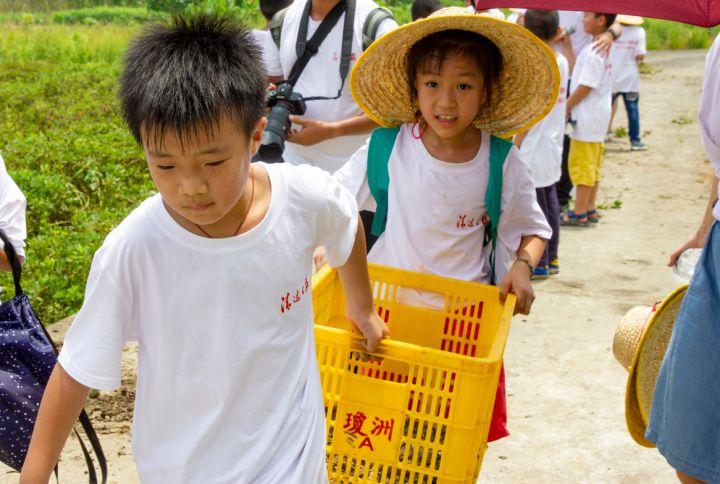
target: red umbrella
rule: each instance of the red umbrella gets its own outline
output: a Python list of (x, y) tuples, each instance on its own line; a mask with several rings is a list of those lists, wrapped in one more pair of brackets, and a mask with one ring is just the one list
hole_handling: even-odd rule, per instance
[(607, 13), (618, 13), (671, 20), (709, 28), (720, 25), (720, 0), (578, 0), (476, 0), (476, 8), (481, 9), (500, 7), (516, 7), (521, 8), (587, 11)]

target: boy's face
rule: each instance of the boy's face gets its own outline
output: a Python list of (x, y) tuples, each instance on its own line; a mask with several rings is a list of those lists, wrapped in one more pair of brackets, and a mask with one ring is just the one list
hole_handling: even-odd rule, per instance
[(258, 149), (266, 119), (260, 121), (249, 138), (236, 126), (223, 117), (211, 132), (198, 130), (197, 136), (188, 136), (182, 144), (176, 133), (169, 131), (164, 133), (160, 146), (143, 138), (143, 144), (151, 176), (166, 205), (171, 209), (175, 218), (180, 217), (183, 221), (203, 226), (237, 222), (229, 218), (241, 218), (242, 214), (236, 213), (246, 189), (251, 158)]
[(448, 139), (464, 135), (466, 130), (473, 122), (484, 96), (483, 85), (483, 78), (479, 68), (474, 60), (464, 55), (455, 55), (443, 60), (439, 68), (425, 71), (421, 68), (416, 74), (415, 85), (418, 97), (418, 104), (421, 114), (435, 135)]
[(593, 36), (598, 35), (604, 32), (608, 28), (605, 24), (605, 17), (592, 12), (584, 12), (583, 24), (585, 32)]

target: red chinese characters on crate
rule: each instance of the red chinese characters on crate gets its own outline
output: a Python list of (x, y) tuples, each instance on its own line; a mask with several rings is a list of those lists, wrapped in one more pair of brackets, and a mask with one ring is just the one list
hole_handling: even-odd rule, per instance
[(349, 444), (354, 446), (359, 438), (361, 442), (357, 446), (358, 449), (367, 448), (371, 451), (375, 450), (373, 443), (373, 436), (382, 439), (384, 436), (388, 442), (392, 441), (392, 435), (395, 423), (395, 419), (382, 419), (378, 417), (374, 417), (371, 424), (372, 426), (369, 436), (363, 429), (367, 417), (364, 412), (358, 411), (354, 413), (347, 413), (345, 423), (343, 427), (344, 432)]
[(281, 296), (281, 301), (280, 310), (281, 314), (291, 310), (294, 304), (299, 303), (306, 294), (309, 293), (310, 287), (310, 283), (308, 278), (306, 276), (303, 286), (294, 293), (288, 292), (284, 295)]

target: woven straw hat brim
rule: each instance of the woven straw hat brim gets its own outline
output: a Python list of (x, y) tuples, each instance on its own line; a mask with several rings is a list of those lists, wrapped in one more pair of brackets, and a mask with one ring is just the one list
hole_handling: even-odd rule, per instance
[(616, 19), (619, 23), (623, 25), (634, 26), (638, 26), (643, 25), (644, 21), (643, 17), (629, 15), (619, 14)]
[(474, 124), (478, 128), (499, 136), (508, 137), (528, 129), (543, 118), (555, 105), (559, 90), (559, 72), (554, 52), (525, 28), (509, 22), (455, 7), (450, 7), (436, 12), (430, 16), (402, 26), (386, 34), (372, 44), (360, 57), (353, 68), (350, 79), (350, 89), (355, 100), (364, 112), (381, 126), (392, 127), (415, 121), (415, 113), (412, 106), (408, 75), (408, 54), (411, 47), (422, 39), (437, 32), (448, 30), (466, 30), (485, 36), (498, 47), (503, 57), (503, 68), (498, 86), (493, 90), (493, 103), (483, 103)]
[(659, 369), (667, 349), (676, 317), (688, 286), (682, 286), (669, 295), (650, 316), (635, 349), (630, 366), (626, 394), (625, 411), (627, 427), (633, 439), (639, 444), (645, 447), (654, 447), (653, 443), (645, 439), (645, 432), (649, 421), (654, 391)]

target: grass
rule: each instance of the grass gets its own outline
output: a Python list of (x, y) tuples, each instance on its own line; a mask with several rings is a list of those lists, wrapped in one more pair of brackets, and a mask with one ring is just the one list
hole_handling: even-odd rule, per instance
[[(0, 148), (9, 171), (28, 199), (28, 242), (24, 285), (41, 317), (45, 322), (52, 322), (76, 311), (82, 302), (86, 277), (93, 254), (109, 231), (126, 216), (131, 209), (152, 192), (141, 153), (123, 125), (116, 97), (116, 81), (120, 68), (119, 59), (135, 28), (111, 26), (102, 29), (83, 26), (5, 26), (0, 42)], [(0, 284), (8, 290), (12, 287), (9, 276), (2, 274)]]

